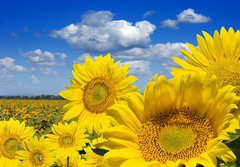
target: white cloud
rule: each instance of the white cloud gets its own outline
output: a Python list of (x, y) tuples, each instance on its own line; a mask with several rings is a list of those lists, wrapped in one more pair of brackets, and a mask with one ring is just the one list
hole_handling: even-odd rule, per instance
[(147, 18), (155, 14), (156, 12), (152, 10), (149, 10), (145, 12), (142, 16), (143, 19)]
[(190, 9), (191, 8), (184, 10), (184, 11), (177, 15), (177, 18), (178, 22), (194, 23), (203, 23), (211, 21), (211, 18), (207, 16), (203, 16), (205, 15), (195, 13), (195, 10), (194, 9)]
[(50, 67), (59, 66), (64, 66), (67, 57), (65, 53), (53, 53), (49, 51), (43, 51), (39, 49), (32, 51), (30, 51), (23, 53), (23, 56), (27, 57), (30, 61), (32, 65), (32, 70), (35, 71), (40, 71), (42, 74), (50, 76), (56, 76), (58, 73), (50, 68)]
[(14, 77), (14, 75), (10, 73), (14, 72), (18, 72), (20, 73), (26, 71), (26, 68), (23, 66), (15, 64), (15, 59), (11, 57), (3, 57), (5, 58), (0, 58), (0, 81), (7, 81)]
[(22, 54), (27, 57), (28, 57), (32, 64), (39, 66), (63, 66), (65, 65), (65, 61), (66, 57), (67, 57), (65, 53), (53, 53), (49, 51), (43, 51), (39, 49), (38, 49), (34, 51), (29, 51), (25, 53)]
[(176, 66), (177, 65), (173, 62), (172, 57), (175, 56), (183, 58), (183, 57), (180, 52), (180, 49), (184, 49), (187, 50), (187, 48), (186, 44), (182, 43), (157, 43), (159, 44), (151, 45), (146, 48), (134, 48), (124, 51), (116, 53), (116, 56), (114, 57), (121, 59), (127, 59), (133, 61), (140, 58), (141, 59), (154, 60), (158, 59), (163, 68), (168, 71), (174, 66)]
[(203, 16), (205, 15), (195, 13), (195, 10), (190, 8), (188, 9), (187, 9), (183, 11), (177, 15), (175, 20), (173, 19), (167, 19), (161, 22), (162, 26), (162, 27), (175, 28), (177, 28), (177, 25), (180, 23), (189, 23), (193, 24), (200, 23), (205, 23), (211, 21), (211, 18), (207, 16)]
[(180, 55), (180, 49), (187, 49), (187, 48), (186, 44), (176, 42), (178, 43), (160, 43), (153, 45), (149, 45), (148, 47), (144, 48), (134, 48), (124, 51), (117, 52), (116, 56), (115, 57), (122, 59), (130, 59), (147, 58), (154, 59), (171, 58), (172, 56), (176, 56)]
[(45, 75), (50, 76), (57, 76), (58, 74), (58, 72), (48, 67), (40, 66), (34, 66), (36, 67), (32, 67), (31, 70), (34, 71), (38, 71)]
[(36, 85), (40, 83), (40, 81), (36, 76), (32, 75), (31, 78), (31, 80), (32, 84)]
[(111, 51), (118, 49), (126, 49), (132, 47), (138, 47), (147, 46), (150, 41), (150, 36), (154, 31), (156, 29), (155, 25), (154, 25), (147, 21), (141, 21), (134, 24), (125, 20), (113, 20), (113, 14), (109, 11), (99, 11), (95, 12), (90, 12), (85, 15), (80, 23), (75, 24), (71, 24), (59, 30), (56, 30), (51, 33), (52, 37), (58, 37), (64, 39), (71, 45), (76, 48), (80, 48), (86, 51), (106, 52)]
[(137, 75), (142, 74), (149, 74), (150, 72), (150, 62), (148, 61), (140, 60), (137, 60), (133, 61), (126, 61), (120, 64), (121, 65), (129, 64), (130, 66), (130, 73)]
[(162, 27), (175, 28), (173, 29), (178, 28), (177, 25), (178, 24), (177, 20), (169, 19), (162, 21)]
[(18, 65), (15, 64), (15, 59), (14, 59), (10, 57), (3, 57), (5, 58), (1, 58), (0, 61), (0, 67), (2, 67), (2, 69), (0, 69), (0, 73), (7, 73), (11, 71), (19, 72), (23, 72), (27, 69), (24, 66)]

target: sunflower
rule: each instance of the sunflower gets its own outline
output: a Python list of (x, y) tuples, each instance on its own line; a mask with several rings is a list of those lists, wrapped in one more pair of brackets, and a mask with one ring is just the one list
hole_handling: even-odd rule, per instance
[(136, 93), (130, 95), (127, 103), (123, 101), (111, 107), (108, 112), (109, 119), (116, 125), (102, 131), (103, 137), (107, 139), (107, 142), (103, 142), (96, 146), (100, 148), (111, 150), (103, 156), (114, 167), (120, 166), (125, 167), (134, 166), (138, 167), (161, 166), (173, 166), (184, 165), (187, 167), (193, 167), (198, 164), (206, 166), (216, 166), (217, 158), (227, 161), (235, 161), (236, 158), (232, 151), (221, 141), (228, 139), (226, 133), (240, 127), (229, 125), (234, 116), (231, 111), (237, 107), (235, 103), (239, 99), (233, 91), (234, 87), (229, 85), (222, 88), (217, 84), (216, 77), (212, 77), (204, 86), (205, 75), (201, 74), (186, 74), (184, 75), (176, 75), (173, 79), (169, 80), (162, 76), (158, 77), (156, 76), (148, 84), (143, 95)]
[(24, 122), (21, 122), (21, 123), (17, 120), (13, 120), (12, 118), (8, 121), (1, 121), (0, 124), (0, 164), (7, 167), (16, 167), (19, 163), (20, 161), (16, 159), (15, 160), (16, 152), (17, 150), (21, 149), (22, 143), (25, 140), (34, 135), (34, 129), (31, 127), (26, 127)]
[(36, 136), (34, 137), (29, 139), (23, 142), (23, 150), (17, 151), (17, 158), (22, 161), (22, 166), (33, 167), (44, 167), (53, 165), (55, 159), (54, 155), (55, 156), (52, 150), (52, 148), (49, 142), (45, 139), (44, 140), (44, 136), (41, 136), (39, 140)]
[(80, 128), (76, 122), (73, 121), (69, 124), (67, 123), (55, 125), (52, 126), (52, 130), (53, 134), (47, 134), (48, 139), (51, 143), (51, 146), (54, 150), (57, 156), (61, 156), (75, 154), (73, 153), (78, 154), (78, 151), (83, 150), (83, 147), (87, 145), (85, 144), (90, 142), (89, 141), (87, 138), (88, 136), (89, 135), (85, 134), (86, 130), (82, 128)]
[(59, 167), (84, 167), (83, 164), (83, 160), (82, 160), (80, 155), (78, 154), (71, 154), (69, 155), (63, 155), (58, 158), (57, 157), (56, 164)]
[(182, 54), (188, 59), (184, 60), (176, 57), (172, 59), (177, 63), (184, 68), (173, 68), (173, 74), (186, 71), (196, 72), (205, 72), (209, 76), (213, 75), (213, 74), (217, 76), (219, 82), (224, 86), (230, 84), (237, 87), (236, 92), (240, 96), (240, 32), (238, 31), (235, 32), (233, 28), (229, 28), (228, 32), (224, 27), (222, 27), (219, 34), (218, 30), (214, 32), (214, 36), (212, 38), (207, 32), (203, 32), (203, 37), (197, 34), (198, 48), (188, 42), (187, 44), (189, 51), (185, 50), (181, 50)]
[(109, 53), (105, 56), (98, 56), (95, 61), (89, 57), (86, 57), (86, 61), (83, 65), (79, 64), (74, 64), (73, 74), (75, 79), (71, 78), (71, 86), (67, 87), (67, 90), (63, 91), (59, 93), (62, 97), (70, 101), (72, 101), (64, 107), (67, 111), (64, 117), (64, 120), (77, 119), (79, 123), (83, 126), (87, 128), (90, 133), (99, 129), (110, 126), (110, 124), (106, 117), (106, 112), (109, 107), (113, 105), (115, 101), (124, 95), (128, 93), (137, 91), (138, 88), (130, 84), (138, 79), (134, 76), (127, 76), (129, 69), (129, 65), (123, 65), (119, 67), (119, 61), (115, 63), (113, 57), (112, 59)]

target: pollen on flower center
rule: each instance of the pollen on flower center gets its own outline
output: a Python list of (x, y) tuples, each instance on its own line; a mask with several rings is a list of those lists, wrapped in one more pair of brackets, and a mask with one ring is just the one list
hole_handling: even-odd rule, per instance
[(38, 166), (43, 165), (44, 157), (44, 155), (40, 152), (42, 151), (36, 150), (33, 152), (32, 152), (31, 156), (30, 161), (33, 166)]
[(217, 62), (211, 65), (207, 70), (208, 75), (210, 76), (214, 74), (216, 75), (218, 80), (224, 85), (222, 86), (231, 85), (236, 86), (237, 90), (236, 88), (235, 93), (238, 95), (240, 95), (240, 61), (238, 60), (224, 60), (226, 61)]
[(59, 144), (63, 147), (71, 147), (73, 144), (74, 143), (74, 139), (72, 135), (66, 134), (67, 135), (63, 135), (63, 136), (59, 138)]
[(143, 124), (138, 134), (138, 138), (140, 149), (142, 153), (143, 158), (147, 161), (151, 161), (156, 160), (164, 163), (167, 161), (175, 161), (179, 159), (188, 160), (192, 158), (196, 157), (206, 150), (207, 142), (214, 138), (214, 133), (211, 127), (209, 120), (204, 117), (201, 117), (195, 113), (193, 113), (185, 109), (180, 110), (182, 111), (173, 111), (165, 113), (162, 113)]
[(87, 108), (89, 112), (94, 113), (96, 114), (105, 112), (108, 107), (113, 104), (113, 103), (115, 96), (112, 92), (114, 92), (111, 83), (105, 80), (107, 79), (100, 77), (102, 78), (96, 78), (92, 80), (85, 86), (83, 94), (83, 99), (85, 107)]
[(192, 130), (192, 129), (187, 127), (187, 128), (174, 125), (175, 126), (167, 126), (163, 128), (161, 128), (161, 130), (158, 135), (159, 135), (158, 142), (159, 146), (165, 151), (172, 152), (170, 153), (176, 154), (182, 151), (186, 148), (193, 146), (195, 141), (196, 135)]
[(92, 90), (92, 96), (93, 102), (97, 103), (101, 103), (102, 102), (106, 99), (108, 95), (108, 91), (107, 87), (103, 84), (99, 84), (99, 85), (94, 86)]
[(3, 143), (3, 148), (1, 148), (1, 151), (5, 157), (12, 159), (15, 157), (16, 153), (16, 152), (20, 146), (20, 142), (19, 139), (18, 139), (14, 137), (10, 138), (8, 138), (3, 142), (4, 144)]

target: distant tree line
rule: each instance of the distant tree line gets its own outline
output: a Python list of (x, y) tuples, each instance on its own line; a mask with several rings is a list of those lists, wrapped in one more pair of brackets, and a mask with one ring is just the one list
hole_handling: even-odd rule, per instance
[(54, 100), (62, 100), (64, 99), (60, 96), (50, 95), (43, 95), (31, 96), (27, 96), (21, 95), (23, 96), (17, 95), (19, 96), (0, 96), (0, 99), (34, 99), (39, 100), (37, 99), (41, 100), (43, 99)]

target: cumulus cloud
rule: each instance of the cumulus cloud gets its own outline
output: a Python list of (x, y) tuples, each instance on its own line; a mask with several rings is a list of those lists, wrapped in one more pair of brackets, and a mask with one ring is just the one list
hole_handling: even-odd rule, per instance
[(15, 64), (15, 59), (11, 57), (3, 57), (5, 58), (0, 58), (0, 80), (2, 81), (6, 81), (14, 77), (14, 75), (10, 73), (13, 72), (19, 72), (19, 73), (27, 71), (25, 67), (21, 65)]
[(211, 21), (211, 18), (207, 16), (203, 16), (205, 15), (195, 13), (195, 10), (190, 8), (188, 9), (187, 9), (183, 11), (176, 16), (176, 19), (167, 19), (161, 22), (162, 26), (162, 27), (175, 28), (177, 28), (177, 25), (180, 23), (189, 23), (193, 24), (200, 23), (205, 23)]
[(180, 52), (180, 49), (184, 49), (187, 50), (187, 48), (186, 44), (182, 43), (157, 43), (159, 44), (151, 45), (146, 48), (134, 48), (124, 51), (116, 53), (116, 58), (123, 59), (127, 59), (133, 61), (140, 58), (141, 59), (154, 60), (158, 59), (163, 68), (167, 70), (168, 72), (173, 66), (177, 66), (176, 65), (172, 60), (172, 56), (175, 56), (183, 58), (183, 57)]
[(25, 56), (29, 59), (32, 64), (39, 66), (63, 66), (65, 65), (65, 61), (66, 57), (67, 57), (65, 53), (53, 53), (49, 51), (43, 51), (40, 49), (38, 49), (34, 51), (29, 51), (22, 54)]
[(135, 60), (133, 61), (126, 61), (120, 64), (121, 65), (129, 64), (130, 66), (130, 73), (137, 75), (142, 74), (149, 74), (150, 72), (150, 64), (152, 64), (148, 61), (140, 60)]
[(132, 48), (128, 50), (124, 51), (117, 52), (117, 53), (116, 57), (122, 59), (130, 59), (147, 58), (154, 59), (171, 58), (172, 56), (176, 56), (180, 55), (180, 49), (187, 49), (187, 48), (186, 44), (178, 42), (174, 43), (158, 43), (154, 45), (149, 45), (148, 47), (144, 48)]
[(144, 13), (142, 16), (143, 19), (145, 19), (155, 14), (156, 12), (153, 10), (149, 10), (145, 12)]
[(40, 81), (36, 76), (32, 75), (31, 78), (31, 80), (32, 84), (36, 85), (40, 83)]
[(125, 20), (113, 20), (113, 14), (109, 11), (96, 11), (94, 12), (89, 12), (83, 16), (83, 18), (80, 23), (75, 24), (71, 24), (59, 30), (52, 31), (51, 36), (57, 38), (61, 38), (67, 41), (70, 45), (74, 47), (83, 49), (88, 52), (90, 51), (101, 52), (105, 52), (122, 49), (127, 49), (133, 47), (140, 47), (147, 46), (150, 41), (151, 41), (150, 36), (154, 31), (156, 29), (155, 25), (154, 25), (147, 21), (139, 21), (134, 24)]
[(1, 72), (3, 73), (7, 73), (11, 71), (19, 72), (23, 72), (27, 69), (23, 66), (15, 64), (15, 59), (14, 59), (10, 57), (3, 57), (5, 58), (1, 58), (0, 61), (0, 74)]
[(175, 29), (178, 28), (177, 24), (178, 24), (177, 20), (169, 19), (162, 21), (162, 27), (166, 27)]
[(177, 15), (177, 18), (178, 22), (194, 23), (203, 23), (211, 21), (211, 18), (207, 16), (203, 16), (205, 15), (195, 13), (195, 10), (194, 9), (190, 9), (191, 8), (184, 10), (184, 11)]
[(50, 67), (59, 66), (64, 66), (67, 57), (65, 53), (53, 53), (49, 51), (42, 51), (41, 49), (37, 49), (37, 50), (25, 52), (26, 53), (22, 53), (23, 55), (24, 56), (28, 58), (32, 65), (32, 70), (35, 71), (40, 71), (42, 74), (52, 76), (56, 76), (58, 73), (50, 68)]

